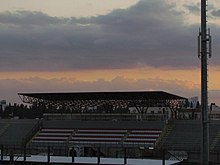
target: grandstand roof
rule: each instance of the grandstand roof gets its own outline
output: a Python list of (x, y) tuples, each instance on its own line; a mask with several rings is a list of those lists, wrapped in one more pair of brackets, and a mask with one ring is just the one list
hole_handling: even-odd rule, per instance
[(27, 103), (39, 105), (45, 105), (45, 107), (55, 107), (52, 109), (60, 109), (60, 107), (65, 108), (71, 107), (75, 109), (79, 109), (79, 107), (89, 107), (109, 105), (113, 107), (124, 107), (122, 108), (131, 107), (137, 107), (142, 110), (144, 110), (143, 106), (144, 107), (155, 107), (161, 105), (175, 109), (176, 108), (183, 107), (185, 104), (187, 99), (183, 97), (161, 91), (136, 91), (131, 92), (89, 92), (67, 93), (20, 93), (18, 94), (24, 103)]
[(160, 91), (137, 91), (139, 92), (134, 91), (132, 92), (88, 92), (68, 93), (18, 93), (19, 96), (25, 96), (39, 99), (55, 101), (64, 100), (147, 100), (163, 100), (178, 99), (185, 100), (186, 98), (172, 94), (166, 92)]

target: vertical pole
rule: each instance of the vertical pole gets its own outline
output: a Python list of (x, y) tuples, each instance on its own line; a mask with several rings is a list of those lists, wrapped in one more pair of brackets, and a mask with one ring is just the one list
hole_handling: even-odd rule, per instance
[(126, 148), (124, 148), (124, 165), (128, 164), (127, 163), (127, 155)]
[(49, 165), (50, 161), (50, 146), (48, 146), (48, 151), (47, 162)]
[(10, 163), (11, 165), (14, 164), (14, 152), (12, 148), (10, 151)]
[(207, 0), (201, 0), (201, 108), (202, 118), (201, 122), (202, 128), (201, 151), (201, 160), (202, 165), (208, 165), (209, 159), (209, 130), (208, 111), (208, 97), (207, 74), (207, 52), (208, 54), (207, 45), (208, 41), (207, 34), (207, 22), (206, 18), (207, 8)]
[(76, 162), (75, 161), (75, 151), (73, 146), (71, 152), (72, 159), (72, 163)]
[(26, 161), (26, 144), (24, 144), (24, 160), (22, 161)]
[(3, 161), (3, 160), (4, 156), (3, 158), (4, 154), (4, 145), (1, 145), (1, 161)]
[(162, 165), (165, 165), (165, 150), (163, 148), (162, 155)]
[(97, 164), (100, 164), (100, 147), (98, 147), (97, 156)]

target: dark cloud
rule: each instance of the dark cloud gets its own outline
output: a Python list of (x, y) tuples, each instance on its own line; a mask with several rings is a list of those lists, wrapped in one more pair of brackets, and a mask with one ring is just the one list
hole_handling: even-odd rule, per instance
[(214, 10), (211, 12), (212, 16), (216, 17), (220, 17), (220, 9), (216, 10)]
[[(196, 38), (199, 25), (193, 26), (188, 26), (184, 25), (182, 16), (174, 11), (172, 6), (167, 4), (162, 0), (141, 0), (139, 3), (127, 9), (116, 10), (107, 15), (88, 18), (59, 18), (49, 16), (40, 12), (36, 12), (22, 11), (1, 13), (0, 16), (0, 71), (8, 70), (42, 70), (53, 71), (81, 69), (103, 69), (130, 68), (142, 66), (164, 67), (183, 68), (199, 67), (199, 61), (196, 56), (197, 44)], [(220, 39), (219, 33), (215, 36)], [(216, 47), (218, 51), (220, 47)]]
[(18, 11), (14, 12), (6, 11), (8, 12), (0, 13), (0, 23), (2, 24), (15, 25), (19, 25), (24, 26), (24, 25), (28, 26), (35, 25), (43, 26), (44, 25), (48, 26), (50, 24), (60, 24), (64, 23), (69, 20), (68, 19), (55, 17), (51, 17), (41, 12), (36, 12), (38, 11), (33, 12), (27, 11)]
[(214, 21), (219, 19), (220, 17), (220, 9), (219, 8), (216, 4), (210, 3), (207, 8), (208, 14), (208, 18), (214, 20)]
[(195, 14), (196, 15), (200, 15), (201, 12), (200, 3), (196, 3), (198, 4), (186, 4), (183, 6), (187, 9), (188, 9), (189, 12)]

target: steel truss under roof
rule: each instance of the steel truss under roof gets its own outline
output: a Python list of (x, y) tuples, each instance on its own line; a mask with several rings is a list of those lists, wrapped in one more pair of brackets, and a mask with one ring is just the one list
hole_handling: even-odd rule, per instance
[(18, 94), (23, 102), (39, 106), (44, 106), (50, 109), (66, 109), (71, 108), (72, 110), (81, 109), (84, 107), (93, 107), (106, 106), (106, 105), (117, 108), (119, 107), (123, 108), (132, 107), (136, 107), (141, 113), (145, 109), (149, 107), (154, 107), (158, 106), (169, 107), (174, 110), (184, 107), (186, 103), (186, 98), (165, 92), (161, 91), (140, 91), (136, 92), (89, 92), (67, 93), (18, 93)]

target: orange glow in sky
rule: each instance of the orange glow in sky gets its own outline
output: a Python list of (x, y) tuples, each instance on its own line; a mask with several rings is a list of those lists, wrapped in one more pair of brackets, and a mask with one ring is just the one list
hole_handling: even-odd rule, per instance
[[(186, 85), (190, 88), (199, 87), (200, 81), (200, 69), (184, 70), (159, 69), (155, 68), (152, 68), (148, 67), (150, 68), (132, 69), (126, 69), (104, 70), (85, 70), (77, 71), (55, 72), (4, 72), (0, 72), (0, 80), (5, 79), (15, 79), (19, 80), (37, 77), (39, 78), (46, 79), (55, 79), (64, 78), (69, 80), (90, 81), (95, 81), (99, 79), (102, 79), (106, 81), (110, 81), (115, 78), (118, 77), (122, 77), (130, 81), (140, 79), (147, 80), (151, 79), (170, 80), (177, 80), (186, 81), (187, 83)], [(218, 75), (220, 71), (216, 68), (213, 67), (209, 69), (209, 89), (213, 89), (212, 90), (220, 88), (220, 77), (216, 76), (217, 75)]]

